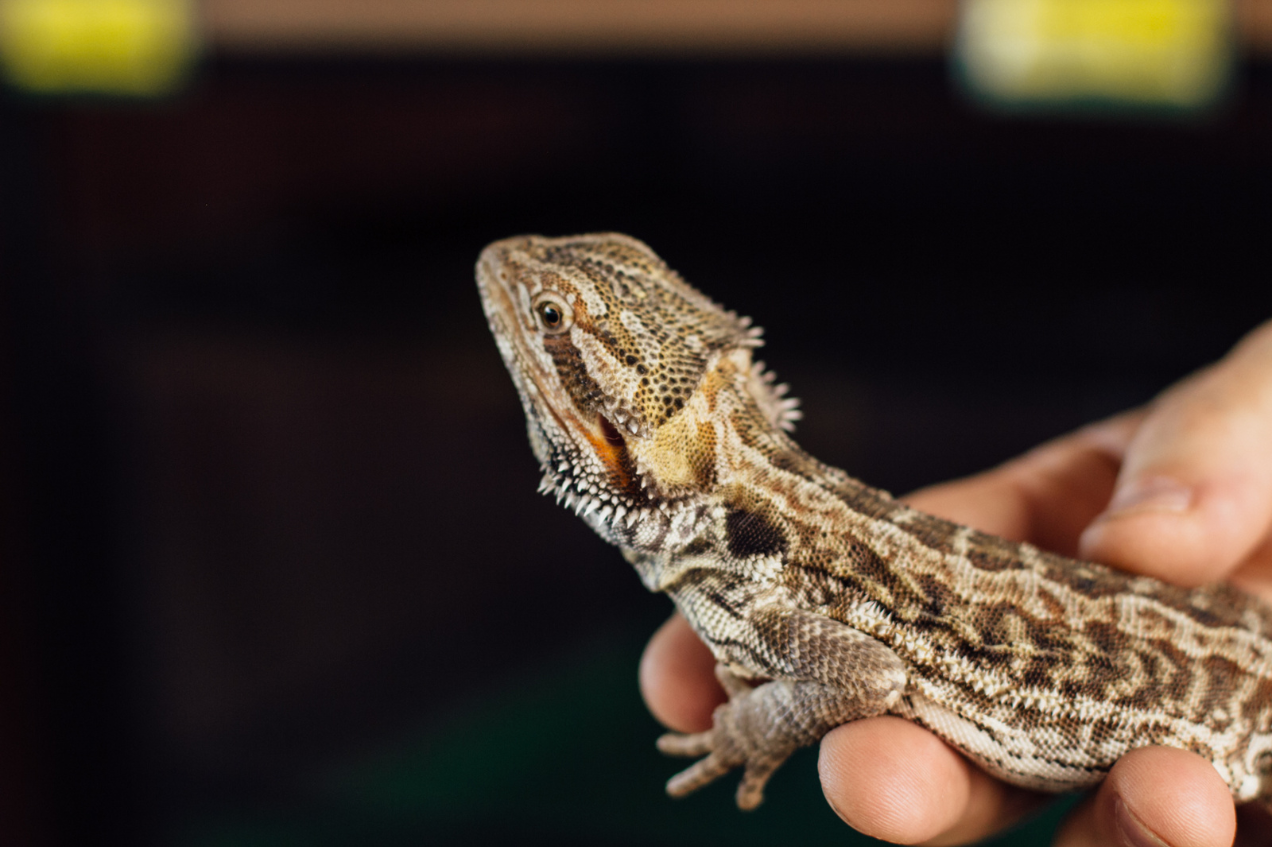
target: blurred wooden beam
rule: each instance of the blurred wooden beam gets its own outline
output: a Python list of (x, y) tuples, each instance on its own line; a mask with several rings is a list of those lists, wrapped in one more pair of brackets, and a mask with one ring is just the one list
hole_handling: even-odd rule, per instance
[[(232, 53), (317, 53), (478, 55), (483, 56), (778, 56), (868, 53), (936, 55), (946, 50), (957, 22), (958, 0), (355, 0), (202, 0), (201, 12), (206, 37), (214, 50)], [(1272, 55), (1272, 0), (1235, 0), (1236, 35), (1245, 53)]]
[(1272, 56), (1272, 0), (1235, 0), (1235, 13), (1237, 36), (1238, 41), (1245, 53), (1267, 57)]
[(955, 24), (956, 0), (355, 0), (203, 0), (204, 29), (213, 48), (236, 52), (336, 51), (500, 55), (598, 56), (795, 55), (861, 51), (936, 53), (943, 49)]

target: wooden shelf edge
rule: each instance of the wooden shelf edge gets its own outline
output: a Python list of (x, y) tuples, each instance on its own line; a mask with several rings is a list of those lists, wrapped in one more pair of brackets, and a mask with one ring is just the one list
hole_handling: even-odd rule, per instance
[[(294, 53), (413, 54), (546, 57), (599, 56), (668, 57), (837, 55), (850, 52), (937, 55), (948, 49), (957, 22), (958, 0), (614, 0), (358, 0), (203, 0), (200, 11), (205, 39), (214, 51), (228, 53)], [(1272, 0), (1234, 0), (1235, 36), (1244, 55), (1272, 56)]]

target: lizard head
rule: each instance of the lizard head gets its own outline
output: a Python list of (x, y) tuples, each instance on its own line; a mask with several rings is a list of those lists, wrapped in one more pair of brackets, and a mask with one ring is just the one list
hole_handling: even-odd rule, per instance
[(487, 318), (524, 407), (531, 444), (545, 474), (542, 487), (584, 515), (600, 534), (623, 545), (642, 546), (629, 530), (641, 515), (672, 515), (718, 483), (716, 405), (721, 389), (733, 386), (751, 394), (775, 427), (789, 428), (795, 405), (750, 358), (752, 349), (762, 343), (759, 330), (688, 285), (642, 242), (624, 235), (608, 233), (556, 238), (525, 236), (496, 242), (484, 249), (477, 263), (477, 280)]

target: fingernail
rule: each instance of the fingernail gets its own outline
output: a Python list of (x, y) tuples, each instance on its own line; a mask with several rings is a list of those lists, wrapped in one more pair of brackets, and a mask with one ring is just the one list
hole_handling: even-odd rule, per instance
[(1145, 512), (1185, 512), (1190, 507), (1193, 499), (1193, 492), (1191, 488), (1170, 477), (1159, 476), (1139, 479), (1118, 489), (1112, 498), (1102, 517), (1106, 518)]
[(1119, 842), (1127, 847), (1169, 847), (1169, 845), (1150, 830), (1141, 822), (1120, 798), (1115, 798), (1114, 803), (1114, 820), (1117, 831)]

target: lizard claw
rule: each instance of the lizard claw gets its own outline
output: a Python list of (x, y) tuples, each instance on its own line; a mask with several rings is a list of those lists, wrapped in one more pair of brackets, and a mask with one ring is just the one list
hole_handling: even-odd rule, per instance
[(736, 805), (743, 811), (753, 810), (763, 802), (763, 791), (767, 782), (782, 760), (778, 760), (756, 764), (748, 763), (736, 793)]

